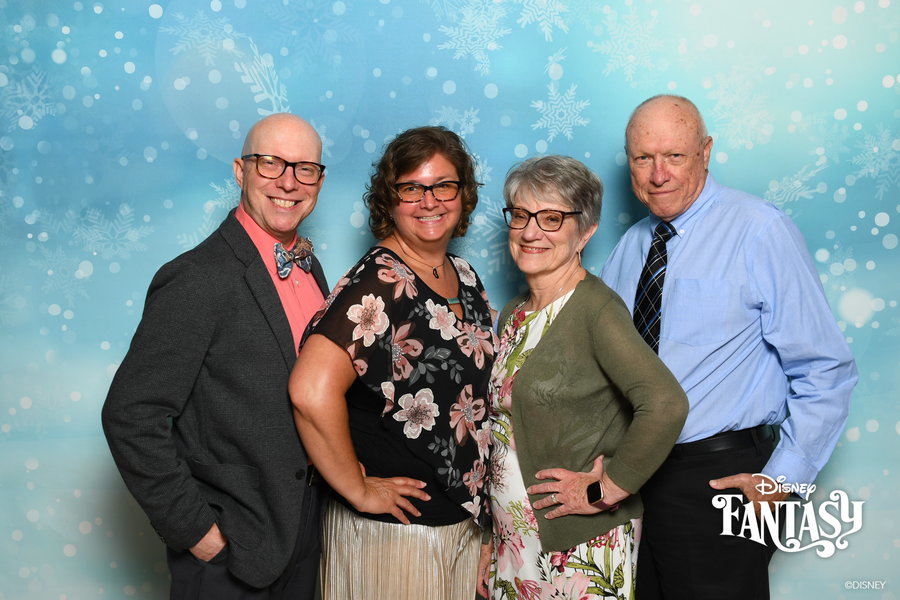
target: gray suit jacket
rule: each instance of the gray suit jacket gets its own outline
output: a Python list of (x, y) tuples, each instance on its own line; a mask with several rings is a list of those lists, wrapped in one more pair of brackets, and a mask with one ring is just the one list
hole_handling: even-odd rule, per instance
[[(293, 421), (287, 386), (296, 355), (290, 326), (276, 290), (255, 245), (231, 212), (216, 232), (192, 249), (162, 267), (151, 282), (142, 318), (128, 352), (114, 378), (102, 412), (103, 427), (114, 458), (126, 484), (165, 543), (177, 551), (194, 546), (216, 521), (229, 541), (228, 567), (234, 575), (253, 586), (266, 587), (282, 573), (294, 547), (305, 493), (307, 460)], [(328, 292), (322, 267), (314, 258), (312, 272), (323, 294)]]

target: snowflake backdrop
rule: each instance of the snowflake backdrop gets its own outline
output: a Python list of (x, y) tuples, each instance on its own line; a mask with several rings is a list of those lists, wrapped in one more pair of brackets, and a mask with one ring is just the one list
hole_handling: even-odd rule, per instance
[(157, 0), (0, 0), (0, 250), (0, 323), (2, 330), (0, 441), (0, 599), (164, 598), (168, 587), (163, 548), (117, 476), (100, 430), (98, 409), (136, 326), (150, 278), (160, 265), (205, 237), (238, 201), (230, 165), (250, 124), (267, 113), (290, 110), (308, 118), (323, 136), (327, 177), (315, 214), (305, 225), (333, 283), (370, 243), (361, 196), (371, 166), (386, 140), (405, 128), (429, 123), (445, 125), (462, 135), (477, 158), (482, 195), (470, 233), (454, 247), (478, 268), (498, 308), (523, 284), (508, 257), (500, 212), (503, 177), (512, 164), (534, 154), (562, 153), (584, 160), (607, 184), (601, 229), (585, 253), (586, 266), (595, 273), (622, 232), (645, 213), (630, 194), (622, 142), (629, 110), (651, 94), (673, 91), (696, 100), (715, 140), (711, 170), (722, 183), (766, 197), (791, 215), (804, 233), (834, 312), (858, 360), (860, 376), (845, 434), (818, 483), (817, 499), (838, 488), (865, 502), (863, 527), (835, 557), (820, 560), (812, 551), (777, 555), (771, 566), (773, 598), (853, 597), (846, 580), (889, 580), (880, 598), (895, 598), (898, 545), (896, 460), (898, 445), (898, 239), (900, 168), (897, 0), (831, 0), (728, 2), (713, 0)]

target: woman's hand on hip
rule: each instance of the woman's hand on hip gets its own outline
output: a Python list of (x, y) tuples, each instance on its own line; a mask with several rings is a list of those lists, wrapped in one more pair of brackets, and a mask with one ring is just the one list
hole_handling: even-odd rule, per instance
[[(535, 502), (532, 508), (539, 509), (555, 507), (545, 515), (548, 520), (571, 514), (595, 514), (608, 510), (613, 511), (617, 509), (619, 503), (631, 494), (617, 485), (603, 471), (603, 455), (594, 460), (592, 471), (586, 472), (574, 472), (561, 468), (545, 469), (536, 473), (535, 477), (540, 480), (552, 480), (531, 486), (526, 490), (530, 494), (547, 494), (547, 496)], [(587, 486), (596, 481), (600, 481), (603, 489), (603, 503), (598, 506), (589, 504), (587, 498)]]
[(476, 591), (476, 598), (490, 598), (491, 594), (488, 587), (490, 578), (490, 574), (493, 546), (493, 541), (481, 544), (478, 568)]
[(410, 524), (406, 512), (417, 517), (422, 515), (410, 501), (409, 496), (426, 502), (432, 498), (423, 490), (426, 484), (422, 481), (410, 478), (402, 477), (381, 478), (365, 476), (364, 480), (365, 490), (361, 498), (357, 501), (350, 501), (358, 511), (374, 514), (391, 514), (404, 524)]

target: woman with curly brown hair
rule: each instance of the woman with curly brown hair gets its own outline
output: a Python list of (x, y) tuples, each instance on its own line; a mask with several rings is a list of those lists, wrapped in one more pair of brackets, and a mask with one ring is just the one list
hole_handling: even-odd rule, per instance
[(340, 281), (311, 325), (289, 384), (298, 430), (315, 467), (337, 493), (326, 512), (322, 575), (323, 599), (419, 599), (472, 600), (475, 590), (482, 527), (490, 527), (485, 508), (490, 428), (487, 416), (486, 391), (494, 354), (492, 314), (481, 282), (467, 261), (446, 252), (451, 238), (463, 235), (478, 199), (473, 160), (457, 135), (441, 127), (422, 127), (403, 132), (390, 142), (376, 166), (365, 196), (373, 233), (379, 240)]

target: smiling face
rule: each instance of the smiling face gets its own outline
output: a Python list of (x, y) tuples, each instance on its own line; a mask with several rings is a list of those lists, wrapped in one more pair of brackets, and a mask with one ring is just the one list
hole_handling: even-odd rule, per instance
[[(238, 185), (241, 189), (241, 204), (249, 216), (264, 230), (274, 238), (285, 244), (293, 241), (298, 225), (313, 211), (324, 180), (324, 176), (314, 185), (301, 184), (295, 177), (293, 169), (288, 168), (276, 179), (263, 178), (257, 171), (255, 157), (245, 160), (238, 158), (233, 161), (234, 174)], [(321, 141), (314, 129), (304, 120), (290, 114), (275, 114), (260, 121), (249, 131), (241, 155), (264, 154), (277, 156), (291, 162), (300, 161), (321, 162)]]
[[(547, 232), (539, 228), (535, 218), (531, 218), (524, 229), (509, 229), (509, 247), (511, 255), (517, 266), (526, 278), (539, 277), (555, 278), (580, 264), (578, 253), (583, 249), (597, 228), (596, 224), (591, 226), (583, 233), (579, 233), (577, 217), (566, 216), (559, 231)], [(550, 209), (565, 212), (572, 211), (572, 207), (552, 197), (537, 199), (529, 192), (522, 189), (512, 201), (512, 206), (535, 213), (541, 210)]]
[(684, 213), (701, 193), (705, 182), (712, 144), (712, 137), (704, 135), (701, 121), (697, 112), (683, 102), (671, 97), (662, 97), (649, 102), (638, 109), (628, 126), (626, 134), (629, 165), (633, 190), (636, 196), (651, 212), (662, 220), (669, 221)]
[[(459, 193), (455, 199), (444, 202), (437, 201), (429, 190), (419, 203), (405, 203), (397, 201), (391, 211), (395, 227), (394, 234), (406, 244), (420, 253), (444, 253), (461, 217), (462, 211), (461, 199)], [(414, 183), (430, 186), (443, 181), (458, 181), (459, 177), (456, 168), (444, 155), (437, 153), (421, 164), (413, 171), (401, 174), (397, 179), (398, 183)]]

